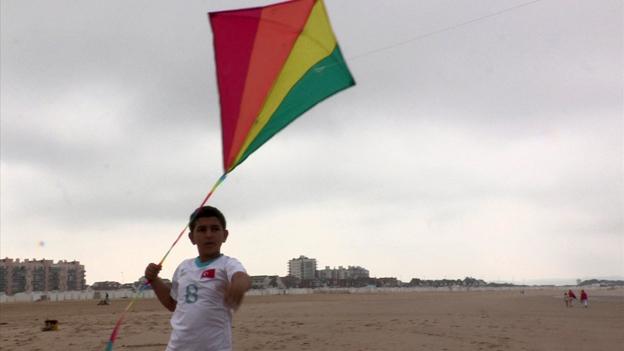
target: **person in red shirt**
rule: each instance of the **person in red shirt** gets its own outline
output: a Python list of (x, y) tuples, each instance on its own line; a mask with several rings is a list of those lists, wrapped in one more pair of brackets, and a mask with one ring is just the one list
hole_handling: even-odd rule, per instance
[(588, 297), (587, 293), (583, 290), (581, 290), (580, 299), (581, 302), (586, 309), (588, 306)]
[(573, 307), (573, 300), (577, 299), (577, 298), (574, 293), (570, 288), (568, 291), (569, 305), (569, 307)]

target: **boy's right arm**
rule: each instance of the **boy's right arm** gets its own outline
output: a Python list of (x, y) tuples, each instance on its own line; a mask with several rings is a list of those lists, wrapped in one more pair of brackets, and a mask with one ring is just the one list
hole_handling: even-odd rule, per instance
[(171, 287), (160, 279), (158, 276), (158, 274), (162, 268), (162, 266), (152, 263), (150, 263), (145, 270), (145, 276), (148, 280), (161, 304), (170, 311), (174, 311), (176, 307), (177, 303), (171, 296), (170, 293)]

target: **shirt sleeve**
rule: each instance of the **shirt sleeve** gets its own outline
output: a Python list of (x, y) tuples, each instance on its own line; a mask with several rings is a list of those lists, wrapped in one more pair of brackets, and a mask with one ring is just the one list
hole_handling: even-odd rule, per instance
[(179, 277), (179, 273), (181, 265), (179, 265), (176, 269), (172, 278), (172, 285), (170, 291), (170, 295), (176, 302), (177, 300), (179, 282), (178, 281)]
[(229, 257), (228, 261), (225, 266), (225, 268), (228, 280), (229, 281), (231, 282), (232, 278), (233, 277), (235, 273), (240, 272), (247, 273), (241, 262), (234, 258)]

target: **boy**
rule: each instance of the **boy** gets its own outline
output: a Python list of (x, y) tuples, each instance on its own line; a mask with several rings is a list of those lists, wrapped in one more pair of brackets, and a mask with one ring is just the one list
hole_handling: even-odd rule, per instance
[(251, 286), (251, 281), (239, 260), (221, 254), (220, 249), (228, 236), (225, 218), (219, 210), (209, 205), (198, 209), (191, 215), (189, 239), (198, 248), (198, 257), (183, 261), (176, 269), (170, 286), (163, 282), (158, 276), (162, 266), (151, 263), (146, 267), (145, 275), (162, 305), (169, 310), (174, 312), (171, 319), (172, 332), (166, 351), (228, 351), (232, 349), (231, 335), (232, 309), (236, 310), (241, 304), (244, 294)]

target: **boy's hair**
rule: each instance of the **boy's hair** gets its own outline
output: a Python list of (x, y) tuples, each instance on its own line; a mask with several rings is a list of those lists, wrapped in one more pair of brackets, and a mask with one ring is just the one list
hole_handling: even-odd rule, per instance
[(189, 222), (189, 227), (192, 233), (196, 225), (197, 219), (204, 217), (215, 217), (220, 223), (224, 230), (226, 227), (226, 220), (224, 216), (221, 211), (214, 207), (210, 206), (204, 206), (197, 209), (191, 214)]

